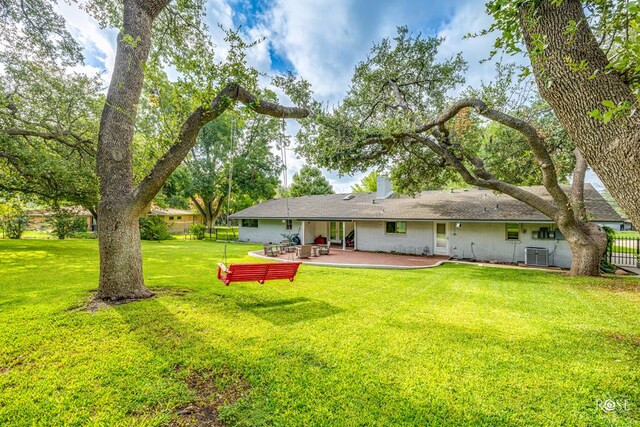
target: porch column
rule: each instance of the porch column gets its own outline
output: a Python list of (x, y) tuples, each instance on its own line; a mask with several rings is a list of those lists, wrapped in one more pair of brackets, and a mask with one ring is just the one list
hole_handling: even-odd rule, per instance
[(346, 250), (346, 222), (342, 222), (342, 249), (345, 250)]
[(304, 245), (305, 243), (304, 237), (305, 233), (305, 224), (306, 224), (304, 220), (301, 223), (301, 231), (300, 236), (301, 244)]
[(355, 221), (353, 222), (354, 232), (354, 251), (358, 250), (357, 249), (357, 222)]

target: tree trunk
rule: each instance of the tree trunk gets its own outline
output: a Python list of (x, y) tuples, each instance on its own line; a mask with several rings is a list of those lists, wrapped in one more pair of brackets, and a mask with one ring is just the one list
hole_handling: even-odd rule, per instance
[(98, 293), (96, 298), (106, 300), (138, 299), (150, 297), (154, 294), (145, 287), (142, 270), (141, 247), (138, 216), (128, 213), (126, 209), (115, 207), (111, 210), (105, 203), (101, 203), (98, 217), (100, 234), (99, 242), (100, 260), (100, 280)]
[[(628, 85), (619, 74), (607, 69), (609, 62), (586, 22), (581, 2), (577, 0), (567, 0), (560, 2), (544, 0), (537, 2), (523, 2), (520, 11), (520, 24), (531, 60), (538, 87), (542, 97), (550, 104), (575, 144), (581, 151), (588, 163), (602, 180), (618, 204), (625, 212), (636, 227), (640, 228), (640, 114), (615, 119), (605, 123), (588, 115), (595, 109), (603, 110), (602, 101), (609, 100), (617, 105), (624, 102), (634, 105), (636, 100)], [(575, 63), (585, 60), (589, 68), (585, 71), (575, 71), (571, 69), (568, 59)], [(573, 37), (565, 31), (571, 22), (579, 23)], [(533, 54), (538, 48), (541, 34), (545, 45), (542, 52)]]
[(113, 74), (101, 118), (96, 159), (97, 171), (100, 182), (100, 201), (98, 205), (98, 220), (100, 259), (100, 280), (97, 298), (109, 300), (134, 299), (148, 297), (153, 294), (145, 287), (142, 273), (142, 260), (138, 216), (144, 206), (135, 206), (132, 200), (133, 184), (133, 165), (131, 149), (138, 103), (144, 80), (144, 68), (151, 45), (151, 30), (154, 17), (164, 6), (157, 1), (158, 10), (148, 10), (149, 4), (140, 4), (134, 0), (124, 0), (123, 29), (118, 36), (118, 45)]
[(569, 274), (576, 276), (600, 276), (600, 261), (607, 245), (607, 237), (605, 232), (596, 224), (581, 221), (577, 222), (572, 220), (566, 221), (558, 219), (557, 224), (570, 247), (572, 254), (572, 262)]

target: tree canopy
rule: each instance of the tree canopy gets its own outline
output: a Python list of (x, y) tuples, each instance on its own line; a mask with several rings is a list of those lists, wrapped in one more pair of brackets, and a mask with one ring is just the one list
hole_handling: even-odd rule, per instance
[[(205, 218), (208, 226), (212, 226), (215, 221), (229, 206), (232, 213), (257, 202), (272, 198), (279, 183), (278, 177), (281, 170), (281, 163), (272, 153), (270, 147), (278, 139), (279, 124), (277, 119), (253, 115), (245, 122), (235, 117), (226, 114), (219, 119), (204, 126), (198, 137), (198, 142), (191, 151), (182, 166), (176, 170), (165, 186), (163, 193), (166, 199), (176, 201), (184, 207), (184, 198), (192, 203)], [(231, 179), (231, 187), (229, 190), (229, 179)], [(230, 191), (231, 199), (227, 199)]]
[(98, 199), (98, 191), (95, 164), (99, 116), (104, 100), (98, 78), (70, 72), (66, 69), (55, 64), (21, 58), (18, 52), (7, 49), (0, 56), (4, 70), (0, 77), (0, 189), (35, 197), (42, 202), (56, 204), (63, 203), (78, 204), (95, 211)]
[(377, 191), (377, 179), (379, 175), (377, 171), (373, 171), (361, 179), (360, 183), (354, 184), (351, 188), (352, 193), (368, 193)]
[(307, 165), (304, 165), (293, 177), (292, 182), (289, 188), (289, 193), (291, 197), (296, 197), (308, 195), (334, 194), (334, 190), (326, 178), (322, 174), (321, 169)]

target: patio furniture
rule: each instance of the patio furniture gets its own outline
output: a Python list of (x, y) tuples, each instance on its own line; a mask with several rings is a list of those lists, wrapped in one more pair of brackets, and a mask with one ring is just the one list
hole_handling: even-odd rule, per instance
[(221, 263), (218, 264), (218, 279), (228, 286), (232, 282), (242, 282), (257, 281), (261, 284), (268, 280), (287, 279), (291, 282), (293, 282), (298, 270), (300, 262), (280, 262), (276, 263), (244, 264), (233, 264), (228, 267)]
[(291, 242), (287, 240), (283, 240), (280, 244), (280, 253), (283, 254), (294, 252), (295, 252), (295, 247), (292, 242)]
[(312, 252), (311, 256), (315, 257), (319, 257), (320, 255), (319, 250), (319, 246), (317, 245), (312, 245), (311, 248)]
[(304, 258), (310, 258), (312, 254), (312, 249), (311, 245), (303, 245), (296, 247), (296, 252), (297, 258), (301, 259)]
[(330, 253), (330, 244), (325, 244), (321, 245), (318, 245), (319, 249), (319, 254), (322, 255), (329, 255)]
[(270, 244), (264, 244), (264, 254), (265, 256), (276, 257), (279, 255), (279, 250), (277, 250)]

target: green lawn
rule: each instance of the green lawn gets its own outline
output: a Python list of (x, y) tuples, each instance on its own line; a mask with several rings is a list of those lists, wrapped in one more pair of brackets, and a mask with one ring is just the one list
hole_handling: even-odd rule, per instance
[(615, 233), (616, 237), (625, 237), (636, 238), (640, 238), (640, 232), (636, 231), (616, 231)]
[[(219, 391), (242, 396), (235, 403), (222, 407), (219, 415), (228, 425), (437, 425), (542, 425), (623, 426), (640, 425), (640, 283), (635, 280), (570, 278), (554, 273), (454, 265), (408, 271), (338, 269), (302, 266), (295, 283), (236, 284), (226, 287), (215, 279), (214, 264), (221, 260), (224, 244), (207, 241), (143, 242), (146, 283), (158, 292), (158, 298), (88, 312), (79, 308), (97, 282), (97, 241), (0, 240), (0, 425), (166, 425), (182, 418), (176, 412), (215, 389), (201, 384), (213, 384)], [(228, 244), (229, 261), (256, 261), (244, 255), (256, 246)], [(607, 413), (596, 405), (609, 398), (618, 402), (618, 409)]]
[[(205, 235), (205, 239), (210, 239), (224, 241), (236, 241), (238, 238), (238, 227), (224, 226), (215, 226), (211, 233), (211, 238), (208, 230)], [(194, 238), (187, 234), (182, 233), (180, 234), (176, 234), (172, 237), (179, 240), (190, 240)]]

